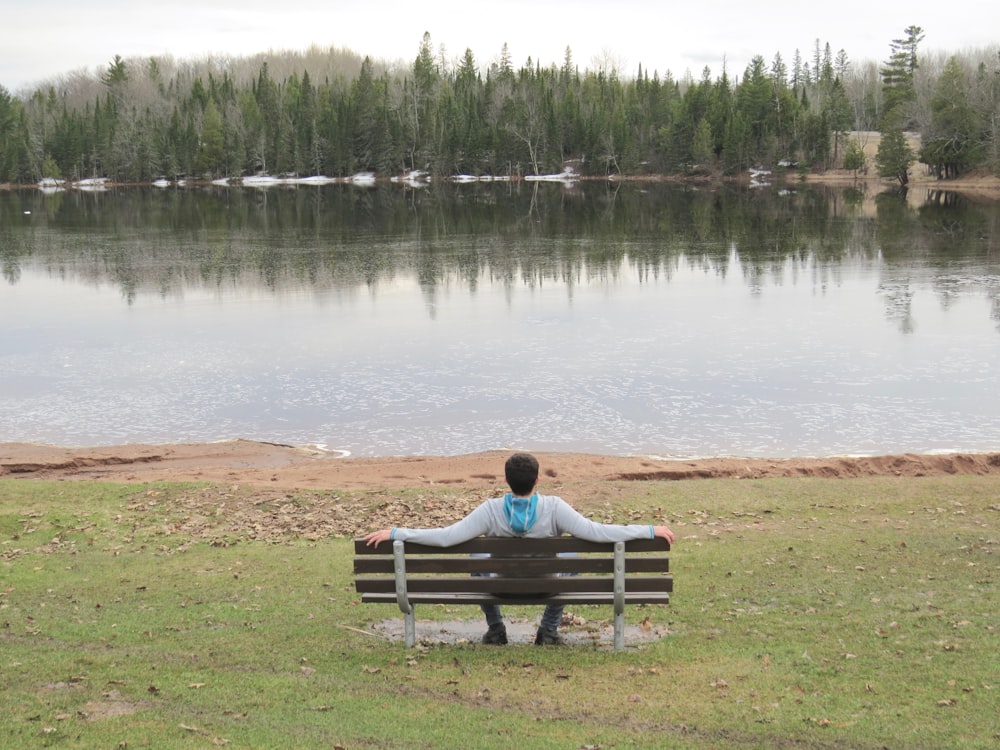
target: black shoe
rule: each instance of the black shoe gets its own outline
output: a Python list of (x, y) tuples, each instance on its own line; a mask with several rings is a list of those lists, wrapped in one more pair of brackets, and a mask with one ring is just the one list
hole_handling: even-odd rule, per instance
[(552, 629), (539, 627), (536, 633), (535, 645), (563, 645), (564, 642), (562, 637), (557, 633), (556, 629)]
[(490, 626), (487, 632), (482, 638), (482, 643), (496, 645), (504, 645), (508, 644), (507, 634), (505, 624), (501, 622)]

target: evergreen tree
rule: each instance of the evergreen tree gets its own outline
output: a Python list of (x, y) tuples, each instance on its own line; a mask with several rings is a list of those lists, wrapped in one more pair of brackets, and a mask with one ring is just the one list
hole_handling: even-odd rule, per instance
[(777, 127), (772, 84), (766, 73), (764, 59), (758, 55), (753, 58), (738, 89), (736, 102), (739, 113), (749, 129), (747, 142), (743, 145), (745, 157), (752, 163), (758, 164), (770, 161), (774, 152)]
[(954, 178), (983, 160), (982, 135), (984, 126), (969, 101), (969, 87), (964, 70), (956, 58), (952, 57), (948, 61), (935, 86), (931, 102), (931, 124), (922, 134), (921, 161), (932, 166), (939, 178)]
[(884, 104), (882, 122), (884, 127), (896, 127), (905, 128), (909, 126), (911, 116), (909, 108), (916, 98), (914, 78), (918, 64), (917, 47), (924, 37), (923, 30), (917, 26), (909, 26), (904, 30), (906, 37), (893, 40), (890, 45), (892, 51), (889, 59), (881, 69)]
[(793, 57), (791, 87), (796, 90), (808, 83), (808, 77), (803, 68), (803, 61), (801, 55), (800, 50), (796, 49)]
[(23, 108), (20, 101), (11, 95), (4, 87), (0, 85), (0, 183), (27, 181), (26, 168), (27, 134)]
[(834, 63), (835, 76), (842, 80), (846, 78), (850, 71), (850, 62), (847, 54), (844, 49), (840, 49), (837, 54)]
[(833, 162), (837, 162), (839, 155), (839, 145), (843, 135), (851, 129), (853, 124), (853, 111), (845, 90), (839, 78), (834, 78), (824, 104), (824, 111), (826, 122), (833, 132), (834, 139)]
[(779, 51), (775, 56), (772, 62), (770, 74), (775, 86), (787, 86), (788, 80), (788, 70)]
[(426, 138), (433, 133), (432, 113), (439, 79), (439, 72), (434, 60), (430, 34), (425, 32), (412, 70), (413, 84), (411, 88), (412, 98), (412, 126), (413, 136), (417, 144), (426, 142)]
[(513, 76), (512, 59), (509, 50), (508, 45), (505, 41), (502, 46), (498, 68), (498, 73), (501, 78), (509, 78)]
[(751, 154), (751, 145), (753, 138), (751, 129), (745, 121), (742, 110), (737, 110), (726, 125), (723, 138), (722, 159), (723, 168), (726, 173), (731, 175), (745, 172), (751, 165), (753, 158)]
[(202, 117), (202, 122), (200, 138), (200, 146), (195, 164), (195, 168), (199, 174), (214, 178), (223, 174), (225, 162), (224, 155), (225, 133), (222, 119), (214, 100), (209, 98)]
[(875, 160), (880, 176), (897, 179), (901, 186), (907, 186), (909, 177), (908, 172), (914, 160), (913, 153), (908, 144), (901, 128), (893, 128), (882, 133)]
[(113, 61), (109, 64), (107, 69), (100, 77), (101, 82), (106, 86), (117, 105), (121, 105), (124, 101), (126, 97), (126, 90), (129, 80), (129, 76), (126, 63), (119, 55), (115, 55)]
[(694, 164), (700, 171), (711, 171), (711, 167), (713, 163), (715, 154), (714, 142), (711, 129), (707, 119), (703, 118), (696, 126), (693, 138), (691, 153)]
[(866, 158), (863, 150), (860, 144), (855, 138), (849, 140), (845, 150), (844, 159), (844, 168), (852, 171), (856, 179), (858, 172), (866, 167)]

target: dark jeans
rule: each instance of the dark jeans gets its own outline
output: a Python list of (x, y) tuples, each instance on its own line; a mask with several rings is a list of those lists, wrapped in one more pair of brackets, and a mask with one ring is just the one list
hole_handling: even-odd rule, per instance
[[(542, 616), (541, 626), (546, 629), (555, 630), (561, 622), (564, 608), (564, 605), (558, 604), (550, 604), (546, 606)], [(486, 619), (488, 626), (502, 622), (503, 618), (500, 606), (496, 605), (480, 605)]]
[[(541, 627), (549, 630), (553, 630), (557, 629), (561, 622), (565, 605), (557, 604), (548, 604), (545, 609), (542, 616)], [(502, 612), (499, 605), (481, 605), (482, 612), (485, 616), (488, 627), (501, 623), (503, 620)], [(473, 555), (487, 557), (490, 555), (483, 553)], [(488, 576), (491, 574), (472, 574), (482, 576)], [(566, 553), (572, 556), (576, 556), (576, 553)]]

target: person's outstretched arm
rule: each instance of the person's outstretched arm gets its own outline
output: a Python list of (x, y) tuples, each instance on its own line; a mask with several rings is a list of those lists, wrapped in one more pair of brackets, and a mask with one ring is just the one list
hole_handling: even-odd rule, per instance
[(566, 533), (579, 538), (599, 542), (613, 542), (647, 538), (663, 538), (672, 544), (675, 537), (670, 528), (664, 525), (655, 526), (634, 524), (626, 525), (598, 523), (588, 519), (559, 497), (556, 512), (556, 525), (560, 533)]
[(377, 547), (380, 543), (393, 540), (411, 541), (431, 546), (444, 547), (453, 546), (490, 532), (489, 514), (484, 502), (461, 520), (447, 527), (422, 529), (398, 527), (378, 530), (370, 533), (364, 537), (366, 545)]

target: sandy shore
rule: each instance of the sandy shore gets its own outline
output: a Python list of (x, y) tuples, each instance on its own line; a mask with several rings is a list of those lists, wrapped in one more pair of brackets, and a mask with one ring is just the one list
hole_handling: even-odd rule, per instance
[[(0, 477), (147, 483), (155, 481), (200, 481), (280, 488), (387, 489), (445, 486), (484, 488), (503, 484), (503, 463), (509, 451), (496, 451), (456, 456), (421, 456), (370, 458), (346, 458), (314, 449), (243, 440), (201, 444), (130, 445), (83, 448), (0, 442)], [(538, 453), (545, 481), (560, 483), (727, 478), (900, 476), (913, 477), (965, 474), (1000, 474), (1000, 452), (990, 453), (933, 455), (908, 454), (873, 457), (840, 457), (781, 459), (714, 458), (695, 460), (669, 460), (656, 458), (566, 453)]]

